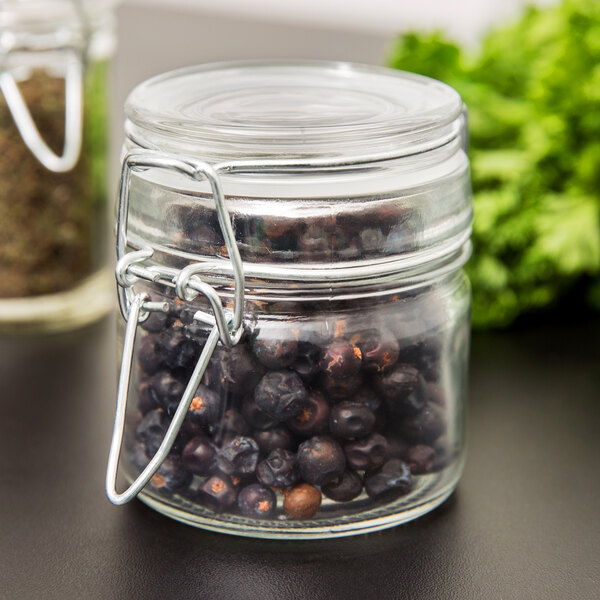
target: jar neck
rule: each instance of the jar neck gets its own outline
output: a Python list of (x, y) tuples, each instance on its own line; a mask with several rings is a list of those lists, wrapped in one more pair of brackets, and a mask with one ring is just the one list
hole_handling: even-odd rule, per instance
[[(246, 298), (258, 301), (273, 302), (285, 300), (299, 302), (306, 301), (349, 300), (359, 298), (377, 297), (398, 293), (409, 293), (413, 290), (428, 286), (461, 270), (471, 255), (472, 247), (467, 233), (463, 242), (451, 252), (431, 257), (429, 261), (416, 264), (400, 266), (392, 262), (369, 265), (329, 268), (319, 270), (293, 269), (269, 269), (262, 265), (244, 264)], [(204, 267), (198, 274), (202, 281), (214, 287), (223, 299), (233, 298), (234, 292), (232, 267), (228, 260), (198, 262)], [(155, 251), (151, 260), (146, 263), (152, 273), (160, 276), (153, 282), (167, 289), (175, 289), (174, 281), (183, 268), (192, 264), (171, 253), (165, 254)], [(130, 245), (131, 252), (141, 248)]]
[[(332, 272), (354, 282), (369, 276), (396, 275), (428, 270), (428, 265), (448, 260), (464, 245), (470, 234), (472, 209), (467, 160), (457, 139), (445, 148), (420, 158), (417, 165), (407, 158), (322, 172), (223, 173), (220, 178), (239, 250), (248, 275), (262, 281), (329, 282)], [(151, 247), (165, 264), (182, 268), (192, 263), (202, 262), (210, 272), (226, 276), (230, 267), (212, 195), (205, 181), (193, 182), (175, 174), (151, 168), (133, 176), (131, 181), (127, 241), (135, 248)]]

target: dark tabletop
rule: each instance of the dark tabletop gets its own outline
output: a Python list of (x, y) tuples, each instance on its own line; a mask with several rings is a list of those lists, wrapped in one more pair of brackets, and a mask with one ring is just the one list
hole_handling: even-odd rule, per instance
[(172, 598), (227, 599), (384, 599), (405, 598), (600, 599), (600, 321), (532, 326), (508, 333), (477, 334), (473, 337), (467, 467), (456, 492), (443, 506), (417, 521), (379, 533), (327, 541), (259, 541), (205, 532), (169, 520), (136, 501), (124, 507), (113, 507), (104, 496), (104, 478), (115, 395), (116, 353), (112, 319), (80, 332), (43, 339), (0, 341), (0, 599), (168, 599)]

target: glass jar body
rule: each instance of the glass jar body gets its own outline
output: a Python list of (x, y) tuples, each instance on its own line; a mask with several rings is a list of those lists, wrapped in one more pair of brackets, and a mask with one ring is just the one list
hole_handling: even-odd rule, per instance
[[(128, 98), (117, 228), (117, 282), (124, 328), (122, 366), (107, 477), (107, 496), (117, 505), (138, 497), (160, 512), (194, 525), (231, 534), (289, 539), (351, 535), (396, 525), (433, 509), (451, 493), (461, 473), (464, 453), (464, 410), (469, 330), (469, 285), (461, 269), (469, 257), (472, 208), (468, 160), (462, 147), (464, 107), (458, 94), (443, 84), (416, 75), (345, 63), (259, 62), (200, 65), (159, 76), (139, 85)], [(131, 484), (124, 492), (117, 491), (116, 478), (121, 444), (121, 466)]]
[[(192, 401), (180, 433), (166, 460), (139, 497), (155, 509), (179, 520), (216, 531), (259, 537), (299, 538), (345, 536), (389, 527), (415, 518), (440, 504), (457, 485), (464, 459), (464, 417), (469, 334), (469, 284), (461, 269), (409, 289), (400, 283), (393, 291), (372, 289), (345, 298), (246, 300), (244, 338), (230, 350), (218, 345)], [(131, 481), (138, 475), (159, 447), (210, 329), (191, 318), (195, 312), (206, 308), (202, 303), (178, 301), (167, 289), (150, 283), (138, 290), (170, 304), (169, 313), (153, 313), (142, 325), (134, 351), (132, 393), (126, 429), (122, 468)]]
[[(22, 114), (15, 116), (14, 101), (10, 106), (4, 94), (0, 94), (0, 140), (3, 150), (0, 159), (0, 206), (3, 217), (0, 222), (0, 332), (11, 334), (70, 329), (93, 321), (106, 313), (112, 302), (107, 247), (107, 196), (108, 106), (107, 83), (109, 61), (114, 45), (112, 26), (108, 10), (101, 22), (95, 23), (87, 41), (55, 45), (53, 33), (36, 31), (29, 22), (24, 30), (15, 26), (15, 36), (27, 45), (10, 50), (3, 63), (3, 71), (11, 75), (42, 141), (59, 157), (66, 147), (68, 137), (80, 138), (80, 149), (73, 166), (60, 171), (49, 168), (34, 154), (21, 129), (26, 119)], [(69, 132), (68, 121), (76, 122), (77, 103), (70, 101), (77, 96), (81, 97), (81, 126)], [(43, 38), (48, 47), (40, 50), (37, 46)]]

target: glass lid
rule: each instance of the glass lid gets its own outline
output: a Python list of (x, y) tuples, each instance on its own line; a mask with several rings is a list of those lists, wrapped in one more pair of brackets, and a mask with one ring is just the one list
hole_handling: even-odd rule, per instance
[(138, 146), (182, 153), (205, 160), (226, 158), (335, 157), (359, 158), (368, 154), (403, 156), (439, 147), (455, 137), (460, 126), (462, 103), (460, 96), (449, 86), (429, 78), (390, 69), (335, 62), (246, 62), (213, 64), (182, 69), (153, 78), (136, 87), (126, 102), (127, 136)]

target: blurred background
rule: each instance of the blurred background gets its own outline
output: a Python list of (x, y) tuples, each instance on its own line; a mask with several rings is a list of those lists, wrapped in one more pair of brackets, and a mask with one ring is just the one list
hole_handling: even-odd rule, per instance
[[(524, 319), (548, 319), (600, 310), (600, 0), (369, 0), (220, 0), (84, 0), (9, 0), (0, 3), (0, 43), (15, 59), (14, 77), (20, 80), (33, 117), (52, 146), (63, 147), (65, 103), (63, 78), (43, 72), (31, 78), (30, 67), (19, 64), (19, 51), (12, 52), (14, 16), (29, 5), (37, 28), (59, 28), (62, 10), (69, 9), (74, 38), (81, 34), (81, 19), (76, 15), (83, 5), (100, 14), (89, 22), (95, 27), (85, 85), (85, 116), (82, 136), (84, 149), (75, 169), (44, 168), (23, 143), (5, 103), (0, 101), (1, 192), (0, 202), (0, 331), (37, 330), (43, 321), (47, 330), (66, 328), (70, 315), (89, 305), (90, 309), (75, 324), (90, 322), (112, 306), (112, 275), (101, 259), (107, 249), (100, 212), (106, 207), (105, 177), (108, 170), (111, 190), (116, 189), (123, 132), (123, 108), (127, 95), (139, 83), (156, 74), (191, 64), (244, 59), (325, 59), (384, 65), (434, 77), (456, 88), (468, 107), (475, 218), (473, 236), (474, 254), (467, 267), (473, 288), (473, 323), (476, 328), (508, 327)], [(107, 17), (116, 2), (117, 44), (114, 59), (111, 19)], [(108, 64), (111, 84), (107, 103), (104, 81)], [(108, 158), (105, 141), (107, 132), (111, 135)], [(107, 106), (111, 126), (104, 125)], [(109, 205), (114, 203), (114, 193), (108, 193)]]

